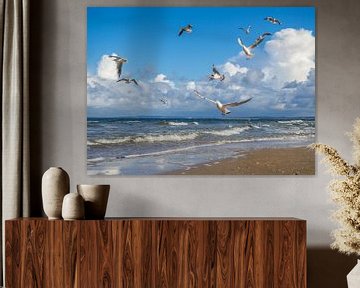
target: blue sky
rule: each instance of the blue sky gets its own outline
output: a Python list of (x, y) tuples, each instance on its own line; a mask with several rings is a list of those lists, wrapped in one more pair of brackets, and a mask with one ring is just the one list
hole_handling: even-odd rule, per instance
[[(301, 91), (297, 91), (309, 86), (305, 82), (310, 81), (315, 67), (315, 9), (311, 7), (269, 7), (185, 8), (155, 7), (89, 7), (87, 13), (87, 41), (88, 105), (89, 117), (104, 116), (159, 116), (173, 115), (190, 117), (195, 116), (220, 116), (214, 107), (191, 94), (192, 87), (200, 90), (204, 96), (214, 99), (218, 98), (225, 102), (239, 100), (239, 98), (254, 97), (249, 105), (233, 109), (231, 116), (315, 116), (315, 85), (311, 97), (309, 89), (305, 92), (308, 103), (301, 99), (294, 100)], [(129, 60), (123, 67), (122, 76), (137, 78), (142, 87), (135, 87), (122, 83), (116, 83), (115, 76), (111, 76), (112, 63), (107, 62), (106, 55), (112, 54), (119, 55)], [(255, 39), (264, 32), (269, 32), (273, 34), (254, 50), (255, 56), (250, 60), (246, 60), (237, 41), (237, 37), (241, 37), (246, 45), (252, 44)], [(296, 54), (296, 59), (287, 59), (295, 65), (299, 65), (301, 72), (294, 71), (283, 71), (282, 66), (287, 60), (275, 55), (285, 46), (287, 50), (282, 54), (290, 56)], [(207, 80), (213, 63), (226, 77), (225, 83), (214, 83)], [(178, 37), (179, 28), (188, 24), (193, 24), (193, 32)], [(281, 19), (282, 25), (274, 25), (264, 20), (267, 15)], [(169, 100), (166, 107), (159, 105), (157, 99), (164, 97)], [(247, 35), (239, 28), (252, 25), (251, 33)], [(297, 48), (300, 37), (304, 37), (304, 49)], [(263, 98), (270, 93), (273, 101), (266, 104)], [(133, 108), (131, 99), (136, 99), (137, 104), (144, 104)], [(288, 98), (285, 93), (291, 93)], [(154, 105), (148, 101), (155, 101)], [(281, 104), (275, 107), (277, 102)]]

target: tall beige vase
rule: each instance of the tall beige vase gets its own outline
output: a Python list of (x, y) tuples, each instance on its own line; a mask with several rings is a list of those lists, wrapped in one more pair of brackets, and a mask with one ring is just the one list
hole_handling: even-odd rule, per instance
[(42, 192), (43, 208), (45, 212), (49, 219), (61, 219), (62, 207), (63, 199), (65, 195), (69, 193), (70, 180), (68, 175), (66, 171), (59, 167), (51, 167), (43, 174), (42, 181)]
[(78, 193), (82, 196), (85, 202), (85, 219), (104, 219), (106, 212), (107, 205), (110, 188), (110, 185), (92, 185), (80, 184), (82, 185), (77, 185), (77, 189)]

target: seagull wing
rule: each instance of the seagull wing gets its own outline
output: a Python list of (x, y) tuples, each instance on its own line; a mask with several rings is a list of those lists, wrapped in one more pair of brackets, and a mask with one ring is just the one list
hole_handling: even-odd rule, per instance
[(252, 98), (248, 98), (250, 99), (247, 99), (243, 101), (229, 103), (223, 104), (223, 107), (235, 107), (246, 103), (250, 101)]
[(264, 40), (266, 36), (271, 35), (271, 33), (267, 32), (264, 33), (257, 38), (254, 43), (250, 46), (248, 47), (251, 49), (255, 48), (256, 47)]
[(137, 79), (132, 79), (131, 81), (137, 85), (139, 85), (137, 81), (135, 80)]
[(178, 36), (181, 36), (185, 30), (184, 28), (181, 28), (178, 34)]
[(205, 97), (200, 94), (197, 90), (194, 90), (194, 92), (196, 95), (202, 99), (206, 100), (212, 103), (217, 104), (216, 101), (213, 100)]
[(118, 62), (117, 65), (117, 69), (118, 77), (120, 78), (122, 72), (122, 68), (123, 64), (122, 62)]
[(126, 81), (126, 79), (124, 78), (122, 78), (118, 80), (115, 82), (119, 82)]
[(265, 39), (260, 37), (256, 39), (254, 43), (250, 46), (248, 47), (251, 49), (253, 49), (259, 45), (259, 44)]
[(237, 40), (240, 46), (244, 47), (245, 46), (242, 41), (241, 38), (237, 38)]
[(278, 19), (274, 19), (274, 22), (280, 25), (281, 25), (281, 23)]
[(108, 57), (113, 59), (114, 61), (118, 60), (124, 62), (126, 62), (128, 60), (119, 56), (112, 55), (108, 55)]
[(213, 65), (212, 69), (214, 74), (216, 74), (220, 75), (219, 71), (218, 71), (214, 65)]

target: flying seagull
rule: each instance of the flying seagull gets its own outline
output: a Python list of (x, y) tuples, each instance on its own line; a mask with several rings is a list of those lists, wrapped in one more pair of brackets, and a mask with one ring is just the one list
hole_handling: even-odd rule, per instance
[(254, 43), (249, 46), (245, 46), (241, 39), (242, 38), (239, 38), (237, 39), (239, 44), (243, 49), (244, 52), (248, 59), (254, 56), (254, 54), (250, 51), (255, 48), (264, 40), (266, 36), (271, 35), (271, 33), (267, 32), (265, 32), (257, 38), (254, 42)]
[(179, 31), (178, 36), (180, 36), (184, 33), (183, 32), (191, 33), (192, 31), (192, 27), (194, 27), (190, 24), (186, 25), (188, 26), (181, 27)]
[(254, 56), (253, 52), (252, 54), (251, 52), (251, 48), (250, 48), (251, 46), (248, 47), (244, 45), (241, 39), (242, 38), (239, 38), (237, 39), (239, 44), (242, 48), (243, 51), (247, 57), (248, 58), (250, 58)]
[(211, 99), (207, 98), (203, 96), (196, 90), (194, 90), (194, 93), (199, 97), (202, 99), (206, 100), (216, 105), (217, 109), (224, 115), (231, 113), (232, 112), (227, 109), (229, 107), (235, 107), (246, 103), (250, 101), (253, 98), (249, 98), (247, 99), (242, 101), (229, 103), (223, 104), (219, 101), (217, 100), (215, 101)]
[(127, 62), (127, 59), (117, 56), (113, 55), (109, 55), (108, 57), (113, 59), (112, 60), (116, 62), (116, 65), (118, 77), (120, 79), (121, 74), (122, 70), (122, 65)]
[(135, 80), (137, 79), (131, 78), (122, 78), (116, 81), (118, 82), (122, 82), (122, 81), (126, 83), (126, 84), (130, 84), (132, 82), (137, 85), (139, 85), (137, 81)]
[(243, 30), (246, 34), (250, 34), (251, 25), (250, 27), (250, 25), (246, 28), (240, 27), (239, 29)]
[(273, 17), (269, 16), (267, 17), (265, 17), (264, 20), (268, 21), (273, 24), (276, 24), (281, 25), (281, 22), (277, 19)]
[(161, 98), (160, 101), (165, 105), (169, 104), (168, 103), (166, 98)]
[(268, 36), (272, 35), (271, 33), (267, 32), (264, 33), (258, 37), (255, 41), (249, 48), (252, 49), (256, 47), (264, 40), (266, 36)]
[(223, 81), (225, 79), (225, 75), (224, 74), (220, 74), (220, 73), (215, 67), (213, 63), (212, 69), (213, 73), (209, 76), (209, 80), (218, 80)]

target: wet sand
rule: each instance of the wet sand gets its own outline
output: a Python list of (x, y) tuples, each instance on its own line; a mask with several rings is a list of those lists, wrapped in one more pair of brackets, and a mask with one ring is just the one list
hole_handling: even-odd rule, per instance
[(240, 153), (236, 157), (205, 164), (193, 166), (188, 170), (182, 170), (173, 172), (168, 174), (175, 175), (315, 175), (315, 155), (314, 151), (304, 147), (298, 148), (276, 148), (252, 150)]

